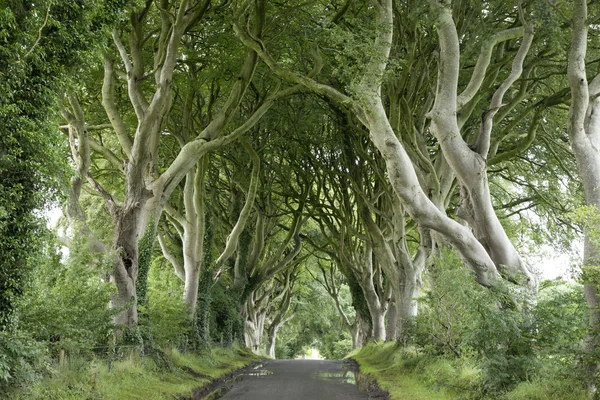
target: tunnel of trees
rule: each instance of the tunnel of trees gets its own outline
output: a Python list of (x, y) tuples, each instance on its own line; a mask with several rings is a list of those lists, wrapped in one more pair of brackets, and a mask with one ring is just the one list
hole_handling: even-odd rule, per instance
[[(293, 358), (315, 347), (327, 358), (338, 359), (371, 342), (395, 342), (407, 351), (468, 364), (477, 370), (469, 398), (502, 398), (525, 384), (551, 387), (557, 397), (581, 392), (594, 397), (600, 377), (600, 210), (600, 2), (582, 0), (368, 0), (223, 0), (110, 0), (38, 1), (0, 0), (0, 392), (12, 392), (51, 376), (56, 362), (115, 358), (119, 348), (133, 348), (159, 361), (168, 351), (197, 352), (216, 346), (243, 346), (274, 358)], [(583, 252), (565, 277), (545, 281), (535, 259), (575, 252)], [(49, 229), (46, 218), (60, 207), (63, 216)]]

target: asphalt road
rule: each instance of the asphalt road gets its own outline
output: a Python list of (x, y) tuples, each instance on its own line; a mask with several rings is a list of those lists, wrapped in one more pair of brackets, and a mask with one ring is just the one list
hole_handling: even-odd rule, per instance
[(342, 366), (342, 361), (306, 360), (272, 360), (252, 370), (235, 383), (231, 389), (220, 399), (273, 400), (346, 400), (369, 399), (368, 394), (359, 391), (353, 381), (353, 373), (345, 370)]

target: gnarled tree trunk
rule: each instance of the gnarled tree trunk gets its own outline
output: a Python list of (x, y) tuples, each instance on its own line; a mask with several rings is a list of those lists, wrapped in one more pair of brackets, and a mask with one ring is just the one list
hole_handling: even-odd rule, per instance
[[(587, 4), (585, 0), (574, 0), (574, 7), (572, 24), (573, 28), (571, 47), (569, 52), (568, 77), (571, 90), (571, 104), (569, 112), (568, 132), (570, 141), (576, 158), (578, 168), (584, 187), (587, 204), (595, 208), (595, 213), (600, 211), (600, 75), (596, 76), (588, 86), (585, 59), (587, 50), (588, 28)], [(597, 269), (600, 264), (600, 247), (595, 238), (600, 230), (600, 226), (588, 226), (585, 233), (584, 254), (583, 262), (584, 276), (588, 275), (589, 279), (584, 282), (584, 289), (589, 311), (589, 319), (590, 331), (585, 346), (590, 354), (595, 354), (600, 347), (600, 305), (599, 290), (597, 278), (600, 273)], [(588, 385), (591, 392), (596, 392), (600, 369), (600, 363), (596, 360), (590, 360), (587, 369), (589, 374)]]

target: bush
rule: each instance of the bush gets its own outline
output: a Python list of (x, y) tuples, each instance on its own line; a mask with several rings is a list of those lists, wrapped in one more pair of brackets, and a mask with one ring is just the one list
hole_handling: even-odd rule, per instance
[(102, 278), (111, 264), (109, 258), (98, 258), (88, 252), (85, 241), (80, 238), (74, 238), (81, 241), (72, 246), (68, 262), (61, 262), (60, 256), (52, 246), (48, 250), (47, 262), (37, 267), (31, 290), (27, 293), (19, 307), (21, 329), (30, 333), (36, 340), (46, 343), (55, 357), (61, 349), (71, 354), (91, 352), (95, 346), (105, 346), (112, 331), (111, 321), (114, 311), (108, 305), (114, 290), (113, 285)]
[(484, 288), (477, 284), (471, 274), (465, 269), (460, 260), (454, 253), (448, 251), (435, 261), (429, 275), (429, 287), (421, 303), (421, 310), (414, 333), (415, 342), (429, 354), (448, 357), (462, 357), (466, 355), (478, 361), (481, 371), (481, 390), (488, 396), (497, 395), (509, 389), (532, 375), (538, 366), (538, 361), (533, 351), (534, 337), (534, 321), (528, 309), (526, 296), (507, 285), (501, 284), (491, 289)]
[(182, 282), (167, 268), (162, 258), (158, 258), (153, 263), (149, 273), (148, 288), (148, 299), (147, 312), (150, 332), (153, 340), (159, 347), (173, 347), (185, 346), (189, 341), (189, 337), (192, 333), (191, 324), (191, 320), (186, 306), (182, 298), (183, 288)]
[(536, 301), (532, 301), (520, 287), (504, 282), (489, 290), (477, 284), (454, 253), (444, 252), (431, 268), (427, 288), (420, 304), (420, 313), (411, 335), (413, 341), (427, 357), (410, 357), (402, 363), (410, 369), (424, 375), (428, 383), (435, 387), (447, 386), (470, 394), (470, 398), (498, 398), (506, 394), (512, 399), (536, 398), (578, 399), (584, 384), (582, 365), (582, 350), (587, 328), (585, 299), (580, 285), (559, 280), (542, 282)]
[(424, 367), (424, 375), (426, 378), (426, 383), (434, 389), (438, 389), (441, 387), (447, 387), (452, 386), (456, 380), (458, 373), (451, 361), (446, 359), (440, 358), (429, 364)]
[(24, 332), (18, 331), (10, 331), (6, 332), (0, 332), (0, 393), (7, 393), (10, 387), (16, 385), (27, 385), (39, 379), (42, 375), (50, 372), (51, 368), (51, 361), (46, 347), (41, 343), (34, 340)]

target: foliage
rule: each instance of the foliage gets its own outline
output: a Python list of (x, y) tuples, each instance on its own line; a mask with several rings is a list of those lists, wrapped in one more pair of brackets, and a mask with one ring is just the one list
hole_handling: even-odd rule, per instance
[(431, 354), (463, 356), (474, 355), (481, 360), (484, 377), (482, 383), (484, 391), (494, 393), (514, 386), (517, 382), (527, 379), (536, 367), (536, 359), (533, 353), (533, 322), (525, 306), (524, 299), (519, 300), (522, 295), (503, 285), (488, 290), (476, 284), (472, 276), (463, 268), (457, 256), (449, 252), (444, 252), (442, 257), (434, 261), (429, 276), (429, 287), (423, 301), (423, 311), (418, 318), (416, 342), (425, 348)]
[(147, 313), (149, 321), (149, 326), (152, 337), (156, 345), (163, 348), (184, 345), (187, 341), (187, 337), (191, 334), (190, 327), (190, 318), (185, 304), (181, 295), (183, 288), (182, 282), (171, 272), (168, 264), (164, 258), (160, 257), (154, 260), (150, 269), (148, 277), (148, 296)]
[(332, 330), (332, 331), (325, 333), (321, 338), (321, 343), (319, 347), (320, 353), (325, 359), (337, 360), (342, 359), (352, 350), (352, 339), (349, 332), (345, 330), (339, 331)]
[(232, 284), (227, 276), (222, 278), (212, 287), (211, 294), (210, 337), (212, 343), (217, 343), (226, 346), (230, 346), (234, 344), (243, 342), (243, 320), (239, 313), (240, 293), (231, 293), (230, 288)]
[(87, 244), (83, 237), (75, 237), (68, 262), (63, 262), (51, 235), (41, 236), (39, 253), (43, 254), (35, 267), (25, 295), (17, 302), (13, 328), (0, 334), (0, 389), (16, 385), (27, 385), (52, 372), (52, 362), (61, 352), (67, 356), (74, 357), (83, 354), (90, 355), (96, 346), (105, 346), (112, 328), (111, 319), (113, 311), (109, 309), (108, 303), (113, 292), (112, 285), (103, 281), (110, 259), (92, 256), (87, 249)]
[(511, 400), (544, 400), (548, 399), (583, 400), (589, 399), (588, 394), (579, 382), (573, 380), (557, 379), (549, 379), (545, 380), (532, 382), (522, 382), (513, 390), (505, 395), (502, 399)]
[[(447, 389), (438, 386), (437, 390), (432, 390), (422, 383), (418, 374), (411, 374), (411, 370), (417, 365), (420, 358), (404, 358), (404, 352), (400, 346), (395, 343), (386, 343), (382, 344), (370, 344), (364, 347), (358, 352), (350, 357), (359, 363), (362, 374), (366, 374), (370, 379), (376, 379), (382, 389), (388, 391), (391, 399), (430, 400), (448, 400), (456, 398), (453, 393), (449, 393)], [(440, 371), (433, 371), (436, 377)]]
[[(276, 345), (276, 358), (294, 358), (299, 354), (303, 354), (311, 348), (317, 348), (322, 356), (328, 359), (341, 359), (353, 348), (351, 338), (343, 324), (333, 301), (322, 286), (313, 280), (304, 280), (297, 290), (297, 303), (294, 318), (281, 328)], [(348, 291), (344, 291), (345, 297), (342, 301), (346, 303), (350, 303)]]
[(12, 330), (10, 331), (0, 332), (0, 392), (7, 392), (14, 383), (25, 385), (38, 380), (45, 374), (50, 373), (51, 363), (51, 359), (47, 347), (42, 343), (35, 340), (25, 332)]
[[(156, 146), (158, 157), (145, 166), (146, 185), (167, 168), (181, 149), (203, 131), (202, 143), (212, 147), (220, 134), (253, 120), (247, 117), (270, 101), (270, 94), (289, 87), (288, 74), (308, 74), (321, 85), (317, 96), (307, 90), (297, 96), (280, 99), (246, 136), (261, 156), (259, 194), (234, 256), (215, 268), (215, 253), (227, 240), (247, 193), (248, 157), (239, 145), (205, 156), (207, 171), (201, 192), (206, 219), (197, 314), (192, 317), (182, 299), (183, 286), (162, 257), (154, 257), (154, 228), (140, 238), (136, 288), (142, 326), (131, 331), (135, 344), (149, 338), (151, 351), (204, 350), (217, 343), (228, 347), (244, 336), (239, 304), (264, 283), (259, 270), (282, 246), (295, 209), (303, 214), (301, 256), (307, 268), (316, 257), (336, 259), (345, 279), (339, 301), (367, 326), (371, 317), (358, 277), (361, 264), (340, 262), (346, 252), (362, 255), (369, 238), (356, 205), (362, 202), (388, 241), (407, 241), (407, 247), (393, 250), (394, 256), (413, 255), (419, 242), (428, 251), (425, 228), (416, 224), (417, 211), (406, 212), (388, 182), (392, 175), (361, 123), (374, 117), (345, 109), (352, 101), (335, 102), (326, 96), (334, 89), (365, 101), (370, 92), (358, 92), (366, 61), (374, 61), (377, 7), (345, 0), (269, 2), (264, 32), (253, 36), (285, 72), (276, 77), (261, 61), (252, 76), (239, 107), (228, 91), (244, 79), (238, 73), (247, 51), (228, 28), (236, 2), (208, 3), (204, 20), (185, 29), (174, 75), (166, 87), (154, 88), (153, 72), (159, 71), (163, 55), (155, 52), (175, 30), (163, 31), (178, 3), (169, 1), (165, 11), (157, 2), (136, 0), (42, 0), (34, 2), (0, 0), (0, 390), (15, 382), (32, 386), (21, 393), (21, 398), (123, 398), (128, 391), (145, 398), (162, 395), (160, 381), (169, 378), (169, 394), (192, 386), (187, 367), (197, 372), (221, 357), (248, 358), (224, 348), (201, 359), (191, 355), (168, 354), (176, 370), (170, 376), (157, 361), (135, 355), (112, 364), (86, 358), (110, 341), (112, 311), (108, 307), (113, 287), (106, 282), (115, 254), (95, 255), (86, 250), (85, 238), (76, 236), (64, 262), (44, 229), (40, 214), (47, 203), (60, 197), (71, 172), (67, 146), (58, 129), (62, 93), (71, 86), (79, 96), (92, 146), (90, 171), (95, 181), (85, 183), (80, 201), (91, 229), (105, 243), (111, 243), (114, 220), (109, 223), (105, 199), (90, 193), (102, 186), (118, 205), (128, 196), (122, 168), (128, 165), (127, 137), (146, 124), (130, 103), (138, 95), (142, 104), (168, 89), (165, 115), (156, 121), (160, 139), (139, 145)], [(430, 263), (418, 318), (410, 333), (410, 347), (402, 349), (394, 343), (367, 347), (356, 357), (392, 391), (399, 385), (405, 398), (442, 398), (457, 393), (466, 398), (530, 398), (579, 396), (582, 384), (579, 366), (587, 326), (581, 285), (559, 281), (542, 283), (536, 299), (519, 288), (503, 283), (492, 289), (480, 287), (454, 254), (445, 251)], [(510, 239), (521, 249), (551, 242), (559, 249), (569, 248), (580, 230), (564, 216), (582, 202), (581, 184), (572, 174), (574, 162), (564, 129), (568, 91), (563, 90), (566, 2), (531, 0), (519, 6), (498, 1), (453, 1), (461, 55), (458, 87), (466, 88), (486, 38), (530, 19), (536, 26), (535, 40), (523, 66), (523, 77), (510, 89), (500, 110), (487, 110), (489, 98), (507, 74), (521, 38), (501, 42), (493, 51), (480, 91), (460, 112), (461, 135), (472, 148), (487, 112), (497, 112), (490, 152), (482, 166), (489, 177), (491, 199)], [(383, 110), (409, 157), (398, 173), (414, 167), (420, 184), (442, 214), (453, 216), (466, 192), (441, 150), (443, 139), (432, 137), (430, 115), (442, 52), (426, 1), (394, 2), (394, 37), (381, 91)], [(316, 346), (326, 358), (341, 358), (351, 347), (350, 335), (333, 301), (316, 282), (306, 277), (296, 285), (295, 317), (280, 330), (276, 356), (290, 358)], [(114, 61), (114, 102), (124, 126), (119, 139), (107, 122), (102, 60), (104, 53)], [(598, 209), (579, 208), (573, 219), (597, 241)], [(166, 205), (187, 219), (182, 183), (174, 190)], [(389, 281), (376, 251), (373, 261), (381, 301)], [(109, 34), (114, 21), (124, 22), (118, 30), (126, 55), (116, 53)], [(600, 277), (597, 265), (585, 265), (580, 282), (598, 284)], [(50, 362), (66, 350), (72, 363), (57, 368)], [(172, 235), (169, 247), (179, 247), (183, 235)], [(126, 81), (128, 59), (132, 62), (133, 81)], [(235, 267), (247, 275), (234, 284)], [(258, 232), (259, 215), (265, 218), (264, 232)], [(181, 222), (174, 221), (171, 233), (182, 229)], [(222, 108), (237, 111), (222, 117)], [(215, 285), (216, 269), (223, 273)]]
[(110, 309), (108, 305), (113, 292), (113, 286), (104, 280), (112, 263), (110, 255), (98, 257), (88, 252), (85, 237), (80, 236), (73, 239), (68, 261), (64, 264), (60, 259), (60, 254), (51, 243), (47, 249), (47, 261), (36, 268), (31, 289), (24, 298), (19, 308), (20, 324), (22, 329), (32, 334), (35, 339), (48, 345), (52, 354), (57, 355), (60, 349), (74, 355), (82, 352), (88, 353), (96, 346), (105, 346), (112, 329), (111, 318), (115, 311)]
[(546, 399), (569, 400), (586, 400), (588, 396), (580, 382), (571, 378), (559, 377), (547, 378), (536, 378), (520, 383), (512, 390), (505, 393), (482, 393), (481, 384), (485, 378), (475, 359), (468, 357), (457, 359), (421, 353), (416, 348), (404, 348), (394, 343), (376, 344), (369, 344), (350, 357), (359, 363), (362, 372), (366, 373), (371, 379), (376, 379), (382, 388), (388, 391), (392, 400), (397, 399), (425, 400), (434, 399), (476, 399), (529, 400)]
[[(527, 381), (545, 382), (555, 379), (564, 380), (566, 385), (571, 385), (583, 376), (577, 366), (575, 354), (581, 351), (586, 330), (585, 315), (586, 309), (581, 286), (561, 281), (546, 281), (542, 283), (536, 301), (529, 300), (529, 295), (508, 286), (501, 285), (492, 289), (486, 289), (476, 284), (470, 274), (460, 267), (460, 261), (451, 253), (445, 252), (441, 258), (435, 260), (429, 275), (429, 286), (421, 303), (421, 310), (413, 336), (414, 343), (431, 356), (474, 362), (481, 371), (476, 390), (484, 396), (498, 396)], [(443, 366), (434, 374), (425, 372), (426, 377), (436, 375), (436, 383), (448, 386), (455, 378), (440, 382), (439, 377), (447, 369)]]
[(579, 352), (587, 330), (587, 308), (584, 296), (583, 289), (579, 284), (558, 279), (551, 281), (543, 281), (540, 285), (536, 305), (533, 311), (533, 316), (536, 323), (535, 340), (535, 346), (538, 353), (554, 359), (559, 363), (561, 369), (568, 371), (573, 370), (576, 357), (572, 357)]
[(68, 80), (68, 74), (83, 63), (101, 43), (98, 39), (119, 8), (118, 1), (96, 2), (81, 0), (69, 2), (43, 1), (33, 3), (7, 0), (2, 2), (0, 9), (0, 92), (0, 192), (0, 257), (0, 330), (5, 329), (15, 301), (22, 293), (23, 286), (31, 270), (39, 244), (36, 239), (43, 226), (42, 219), (33, 212), (42, 209), (57, 192), (67, 169), (65, 162), (65, 147), (57, 131), (59, 94)]

